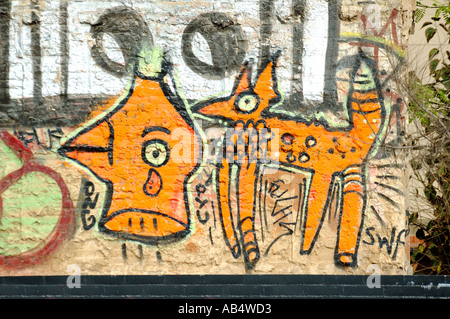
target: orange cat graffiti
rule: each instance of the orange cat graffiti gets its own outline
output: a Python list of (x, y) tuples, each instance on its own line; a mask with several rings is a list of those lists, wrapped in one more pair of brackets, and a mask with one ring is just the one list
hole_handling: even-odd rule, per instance
[[(369, 156), (382, 139), (383, 129), (386, 115), (374, 70), (362, 72), (362, 68), (370, 69), (365, 62), (367, 58), (361, 55), (353, 70), (347, 99), (348, 127), (336, 129), (332, 127), (325, 121), (290, 118), (271, 111), (272, 106), (280, 100), (275, 73), (277, 57), (272, 58), (258, 75), (255, 85), (251, 84), (251, 69), (247, 64), (242, 70), (236, 81), (235, 87), (230, 97), (213, 101), (195, 108), (198, 113), (230, 123), (225, 140), (225, 153), (222, 163), (218, 164), (217, 191), (219, 202), (219, 210), (228, 245), (234, 256), (238, 257), (242, 252), (248, 269), (254, 268), (260, 256), (254, 226), (256, 196), (254, 191), (260, 165), (272, 161), (278, 162), (282, 165), (299, 168), (312, 174), (302, 227), (301, 254), (309, 254), (312, 250), (319, 233), (325, 213), (329, 207), (331, 190), (334, 184), (339, 182), (341, 186), (339, 201), (340, 207), (340, 219), (335, 258), (338, 265), (355, 266), (360, 234), (366, 203), (366, 165)], [(234, 191), (239, 200), (236, 212), (238, 225), (233, 224), (230, 193)], [(231, 172), (232, 166), (237, 168), (235, 190), (230, 189)], [(272, 142), (281, 146), (274, 151), (270, 146)]]
[[(100, 230), (124, 238), (152, 244), (168, 242), (185, 237), (190, 231), (190, 218), (187, 200), (186, 184), (198, 165), (201, 145), (199, 138), (180, 98), (170, 88), (166, 80), (169, 66), (163, 65), (163, 71), (156, 77), (149, 77), (137, 72), (132, 84), (128, 91), (116, 100), (115, 104), (106, 113), (99, 116), (91, 124), (87, 124), (78, 132), (64, 143), (60, 150), (61, 154), (78, 162), (88, 169), (107, 185), (106, 203), (99, 223)], [(175, 138), (180, 129), (184, 138), (189, 137), (188, 149), (184, 149), (185, 155), (175, 152), (179, 140)]]

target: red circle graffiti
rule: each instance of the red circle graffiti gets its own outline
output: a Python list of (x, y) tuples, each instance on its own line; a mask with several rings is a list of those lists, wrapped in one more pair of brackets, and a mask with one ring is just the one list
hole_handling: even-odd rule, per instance
[(25, 175), (32, 172), (38, 172), (46, 174), (56, 182), (61, 191), (62, 197), (62, 204), (60, 217), (56, 225), (47, 237), (43, 244), (32, 249), (16, 255), (6, 256), (0, 256), (0, 265), (10, 268), (22, 268), (42, 262), (46, 258), (66, 239), (73, 234), (75, 217), (73, 203), (70, 197), (69, 191), (64, 181), (58, 173), (48, 167), (39, 164), (32, 161), (32, 155), (31, 151), (25, 148), (22, 143), (9, 133), (5, 132), (0, 132), (0, 138), (17, 156), (23, 160), (23, 166), (19, 169), (9, 174), (0, 180), (0, 221), (3, 216), (3, 210), (1, 194)]

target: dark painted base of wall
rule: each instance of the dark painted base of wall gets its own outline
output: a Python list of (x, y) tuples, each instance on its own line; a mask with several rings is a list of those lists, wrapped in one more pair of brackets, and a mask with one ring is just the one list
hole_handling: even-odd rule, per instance
[(369, 288), (378, 282), (374, 278), (367, 276), (300, 275), (175, 275), (153, 276), (141, 275), (137, 276), (82, 276), (78, 277), (62, 276), (1, 277), (0, 278), (0, 298), (4, 299), (57, 298), (55, 299), (94, 298), (169, 299), (201, 299), (208, 298), (217, 299), (230, 298), (259, 299), (308, 299), (312, 298), (345, 299), (359, 298), (370, 299), (402, 299), (406, 298), (423, 299), (445, 299), (450, 297), (450, 276), (380, 276), (379, 281), (379, 287)]

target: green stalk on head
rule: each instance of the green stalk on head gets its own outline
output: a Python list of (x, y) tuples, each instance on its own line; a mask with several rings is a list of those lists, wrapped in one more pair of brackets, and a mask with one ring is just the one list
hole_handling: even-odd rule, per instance
[(137, 60), (137, 71), (145, 76), (152, 77), (158, 77), (162, 70), (162, 64), (164, 56), (163, 49), (159, 47), (155, 46), (150, 46), (147, 42), (143, 41), (142, 48), (138, 55)]

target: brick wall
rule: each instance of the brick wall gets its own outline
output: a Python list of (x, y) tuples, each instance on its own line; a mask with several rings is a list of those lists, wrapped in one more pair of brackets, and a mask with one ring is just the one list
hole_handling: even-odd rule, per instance
[[(398, 88), (407, 52), (407, 40), (412, 21), (413, 1), (300, 1), (268, 0), (165, 2), (134, 1), (130, 5), (117, 1), (5, 1), (1, 5), (0, 152), (0, 276), (69, 276), (77, 268), (83, 276), (162, 275), (286, 275), (365, 275), (377, 271), (386, 275), (410, 275), (406, 192), (407, 186), (406, 153), (397, 148), (404, 142), (406, 126), (405, 101)], [(277, 287), (255, 284), (255, 294), (268, 293)], [(170, 289), (169, 277), (164, 277), (164, 289)]]

